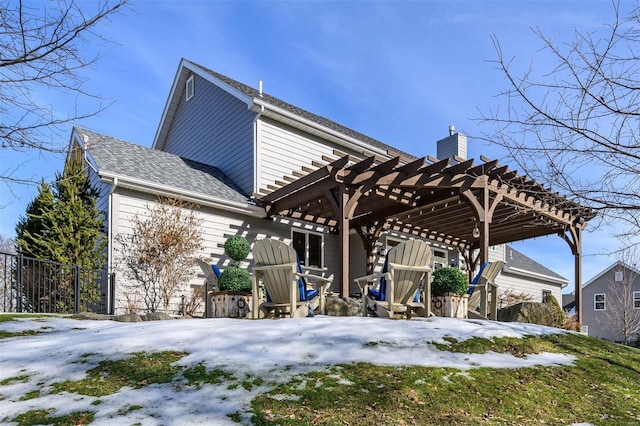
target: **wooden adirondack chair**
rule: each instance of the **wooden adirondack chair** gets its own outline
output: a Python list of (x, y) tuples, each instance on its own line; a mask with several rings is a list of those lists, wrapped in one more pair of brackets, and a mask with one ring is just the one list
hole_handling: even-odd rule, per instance
[[(501, 261), (495, 261), (485, 266), (480, 273), (470, 285), (469, 309), (468, 314), (469, 318), (497, 320), (497, 305), (498, 287), (495, 283), (495, 279), (499, 274), (505, 262)], [(489, 296), (489, 289), (491, 289), (491, 303), (490, 305), (491, 311), (489, 312), (488, 300)]]
[[(263, 239), (255, 242), (252, 249), (255, 265), (252, 270), (253, 290), (253, 318), (263, 318), (273, 311), (276, 317), (287, 315), (294, 317), (304, 317), (309, 316), (309, 311), (318, 308), (320, 313), (324, 314), (325, 294), (334, 277), (324, 277), (302, 272), (295, 250), (291, 247), (277, 240)], [(315, 289), (309, 290), (306, 283), (315, 283)], [(267, 291), (268, 299), (264, 301), (262, 287)]]
[[(426, 242), (419, 240), (409, 240), (400, 244), (389, 251), (383, 272), (369, 275), (355, 279), (362, 292), (362, 309), (365, 316), (374, 312), (378, 316), (387, 318), (402, 315), (410, 319), (414, 310), (419, 316), (430, 317), (431, 299), (430, 285), (431, 279), (431, 265), (432, 251)], [(420, 294), (416, 301), (416, 294), (420, 289)]]

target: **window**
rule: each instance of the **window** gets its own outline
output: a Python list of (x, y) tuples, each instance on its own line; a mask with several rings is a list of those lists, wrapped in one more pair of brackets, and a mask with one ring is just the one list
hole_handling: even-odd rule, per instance
[(547, 298), (548, 297), (552, 295), (552, 292), (549, 290), (542, 290), (542, 301), (544, 302)]
[(640, 291), (634, 291), (633, 294), (633, 303), (634, 309), (640, 309)]
[(321, 234), (298, 230), (292, 230), (292, 245), (297, 254), (301, 264), (305, 266), (319, 268), (323, 268), (323, 235)]
[(194, 76), (192, 75), (187, 79), (185, 87), (185, 91), (186, 101), (189, 101), (194, 95)]
[(603, 310), (605, 310), (606, 306), (606, 294), (600, 293), (602, 294), (594, 294), (594, 310), (598, 311)]
[(616, 282), (620, 282), (623, 281), (623, 271), (616, 271), (615, 274), (615, 280)]

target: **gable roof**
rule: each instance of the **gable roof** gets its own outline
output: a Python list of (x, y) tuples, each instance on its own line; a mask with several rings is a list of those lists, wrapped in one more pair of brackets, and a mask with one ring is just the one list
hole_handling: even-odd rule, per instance
[(619, 260), (603, 270), (599, 273), (583, 284), (582, 289), (597, 281), (603, 276), (612, 270), (618, 267), (621, 267), (630, 271), (631, 271), (638, 276), (640, 276), (640, 271), (637, 269)]
[(196, 73), (246, 103), (249, 109), (253, 107), (257, 112), (261, 106), (284, 111), (294, 116), (315, 124), (320, 127), (356, 141), (364, 148), (375, 148), (381, 152), (392, 156), (401, 155), (411, 160), (418, 158), (414, 156), (366, 135), (326, 118), (303, 109), (264, 92), (258, 90), (231, 78), (183, 58), (173, 84), (154, 142), (153, 147), (161, 150), (178, 103), (183, 92), (186, 80), (190, 71)]
[(256, 204), (233, 182), (222, 172), (218, 168), (184, 158), (162, 151), (155, 150), (107, 136), (84, 129), (75, 127), (73, 133), (84, 148), (99, 175), (103, 178), (116, 178), (132, 182), (136, 182), (145, 187), (167, 190), (178, 194), (185, 193), (196, 194), (202, 197), (253, 206)]
[(529, 274), (534, 275), (554, 281), (568, 283), (567, 279), (541, 264), (508, 245), (505, 246), (505, 272), (510, 272), (522, 274), (531, 273)]

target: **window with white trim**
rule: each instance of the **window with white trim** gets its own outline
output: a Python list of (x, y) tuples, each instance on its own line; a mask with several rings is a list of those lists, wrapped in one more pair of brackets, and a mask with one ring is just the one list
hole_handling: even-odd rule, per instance
[(301, 264), (308, 267), (317, 268), (324, 268), (324, 249), (323, 234), (297, 229), (292, 231), (292, 245), (297, 254)]
[(194, 95), (194, 77), (192, 74), (187, 80), (185, 84), (185, 93), (186, 101), (189, 101)]
[(594, 310), (597, 311), (602, 311), (606, 309), (606, 294), (602, 293), (598, 293), (600, 294), (594, 294)]
[(640, 309), (640, 291), (634, 291), (633, 294), (633, 303), (634, 309)]
[(542, 299), (543, 303), (545, 301), (547, 297), (552, 295), (552, 292), (549, 290), (544, 290), (543, 288), (542, 293)]

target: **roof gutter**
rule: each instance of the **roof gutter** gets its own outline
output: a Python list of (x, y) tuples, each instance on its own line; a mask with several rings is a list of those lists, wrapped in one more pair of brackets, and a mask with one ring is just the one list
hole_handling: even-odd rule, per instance
[(266, 218), (266, 211), (262, 208), (251, 204), (228, 200), (221, 198), (208, 196), (192, 191), (185, 191), (181, 189), (165, 185), (159, 185), (151, 182), (101, 171), (100, 175), (103, 181), (115, 186), (116, 184), (120, 187), (164, 196), (175, 197), (177, 196), (186, 201), (231, 212), (259, 218)]

